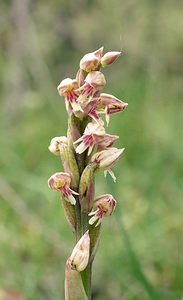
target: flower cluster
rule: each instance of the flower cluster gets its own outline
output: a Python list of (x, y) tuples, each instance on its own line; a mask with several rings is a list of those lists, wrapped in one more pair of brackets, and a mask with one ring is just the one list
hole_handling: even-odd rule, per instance
[[(68, 78), (61, 81), (57, 88), (59, 95), (64, 98), (69, 120), (68, 137), (63, 136), (52, 138), (49, 149), (53, 154), (61, 156), (62, 161), (65, 172), (56, 173), (49, 178), (48, 184), (51, 189), (61, 192), (61, 196), (69, 203), (73, 206), (79, 204), (80, 213), (87, 212), (88, 216), (88, 224), (98, 226), (101, 222), (102, 218), (111, 215), (116, 205), (116, 201), (111, 194), (107, 194), (93, 199), (94, 193), (94, 176), (97, 171), (109, 172), (115, 182), (116, 179), (113, 173), (112, 168), (124, 151), (124, 148), (120, 149), (115, 148), (114, 144), (118, 137), (107, 133), (101, 115), (104, 113), (107, 127), (109, 125), (110, 115), (123, 111), (127, 107), (127, 103), (110, 94), (101, 92), (106, 84), (106, 80), (104, 75), (101, 70), (116, 61), (122, 52), (114, 51), (103, 53), (103, 46), (94, 52), (86, 54), (80, 61), (80, 67), (74, 79)], [(75, 214), (76, 222), (77, 224), (77, 217)], [(74, 198), (73, 194), (78, 196)], [(77, 135), (73, 136), (76, 131)]]

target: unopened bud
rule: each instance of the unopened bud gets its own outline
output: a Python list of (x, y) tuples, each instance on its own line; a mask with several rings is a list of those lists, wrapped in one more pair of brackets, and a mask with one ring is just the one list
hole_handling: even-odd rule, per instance
[(104, 55), (101, 59), (101, 63), (102, 67), (104, 67), (111, 64), (116, 61), (121, 54), (121, 52), (115, 51), (110, 51), (112, 52), (108, 52), (105, 54)]
[(89, 53), (85, 55), (84, 56), (81, 60), (80, 63), (80, 68), (85, 71), (88, 72), (94, 71), (97, 70), (98, 67), (100, 62), (99, 58), (93, 53)]
[(50, 145), (48, 148), (50, 152), (51, 152), (56, 155), (60, 155), (60, 147), (62, 144), (66, 144), (67, 146), (68, 141), (67, 137), (63, 136), (59, 136), (61, 137), (55, 137), (51, 140)]
[(90, 238), (88, 230), (81, 238), (77, 243), (75, 246), (69, 259), (70, 263), (72, 269), (76, 270), (79, 272), (83, 271), (87, 266), (88, 265), (90, 250)]

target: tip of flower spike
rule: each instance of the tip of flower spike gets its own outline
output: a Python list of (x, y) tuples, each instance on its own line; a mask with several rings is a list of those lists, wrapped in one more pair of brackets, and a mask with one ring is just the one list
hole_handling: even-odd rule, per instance
[(121, 51), (111, 51), (106, 53), (105, 53), (103, 57), (101, 59), (101, 63), (102, 67), (108, 66), (109, 65), (116, 61), (121, 55)]

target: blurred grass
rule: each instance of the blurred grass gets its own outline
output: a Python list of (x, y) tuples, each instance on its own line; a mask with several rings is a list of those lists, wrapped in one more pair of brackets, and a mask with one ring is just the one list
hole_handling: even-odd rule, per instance
[(1, 138), (0, 157), (0, 288), (17, 291), (23, 294), (25, 299), (61, 299), (63, 294), (64, 264), (73, 244), (72, 236), (67, 225), (56, 193), (52, 193), (47, 187), (47, 178), (54, 172), (61, 170), (60, 160), (49, 153), (47, 149), (51, 137), (66, 134), (67, 120), (62, 99), (58, 96), (55, 88), (61, 79), (69, 76), (74, 77), (79, 59), (86, 52), (103, 45), (109, 50), (122, 49), (125, 53), (115, 65), (104, 71), (109, 84), (104, 89), (129, 102), (128, 109), (121, 114), (112, 116), (109, 132), (120, 136), (117, 146), (126, 148), (124, 155), (115, 169), (118, 180), (114, 185), (109, 177), (106, 182), (101, 174), (97, 177), (96, 195), (114, 192), (118, 202), (115, 214), (103, 222), (103, 232), (94, 267), (93, 275), (95, 299), (140, 300), (151, 299), (138, 273), (134, 273), (135, 263), (130, 255), (131, 249), (145, 277), (158, 293), (161, 299), (172, 300), (183, 299), (183, 244), (182, 237), (183, 231), (182, 212), (183, 164), (182, 113), (183, 109), (182, 68), (183, 64), (182, 55), (183, 43), (181, 37), (182, 18), (181, 13), (182, 3), (178, 1), (134, 1), (127, 2), (115, 0), (111, 3), (106, 1), (79, 1), (80, 6), (72, 1), (23, 2), (18, 0), (13, 3), (2, 1), (0, 7), (3, 13), (0, 22), (1, 43), (0, 53), (1, 123), (0, 134)]

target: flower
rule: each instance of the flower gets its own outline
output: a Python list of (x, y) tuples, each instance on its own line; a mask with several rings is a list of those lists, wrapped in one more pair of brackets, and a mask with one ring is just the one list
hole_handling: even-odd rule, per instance
[(92, 96), (98, 91), (99, 91), (105, 86), (106, 82), (104, 75), (99, 71), (91, 71), (86, 77), (84, 81), (85, 81), (84, 85), (82, 86), (81, 87), (79, 90), (82, 90), (82, 95)]
[(92, 151), (95, 144), (97, 144), (97, 138), (99, 137), (103, 137), (105, 134), (105, 130), (101, 122), (101, 124), (93, 122), (90, 122), (86, 127), (83, 136), (74, 142), (74, 144), (76, 144), (81, 143), (75, 148), (76, 152), (80, 154), (84, 152), (87, 148), (89, 148), (88, 155), (90, 155)]
[(96, 162), (98, 166), (97, 169), (100, 170), (104, 171), (105, 176), (107, 172), (110, 174), (114, 181), (116, 181), (116, 178), (112, 170), (112, 168), (115, 164), (122, 154), (124, 152), (125, 148), (119, 149), (113, 147), (101, 151), (94, 154), (92, 158), (92, 162)]
[(59, 136), (61, 137), (54, 137), (51, 141), (49, 147), (48, 146), (49, 151), (56, 155), (60, 155), (60, 149), (59, 149), (62, 144), (66, 144), (67, 146), (68, 141), (67, 137), (63, 136)]
[(77, 101), (77, 97), (78, 99), (79, 95), (76, 90), (78, 89), (78, 84), (76, 79), (73, 79), (67, 78), (63, 80), (62, 80), (58, 86), (57, 89), (58, 91), (60, 96), (64, 96), (64, 97), (66, 101), (66, 107), (68, 111), (69, 106), (69, 102), (70, 103), (72, 107), (78, 106)]
[(86, 231), (86, 232), (77, 243), (74, 248), (69, 259), (69, 261), (71, 268), (80, 272), (84, 270), (88, 264), (90, 251), (90, 240), (89, 231)]
[(111, 64), (116, 61), (121, 54), (121, 52), (117, 51), (110, 51), (112, 52), (108, 52), (105, 54), (104, 55), (101, 59), (101, 63), (102, 67), (104, 67)]
[(78, 102), (83, 111), (79, 110), (77, 111), (75, 108), (74, 113), (78, 118), (82, 119), (83, 117), (90, 116), (94, 121), (98, 123), (100, 122), (100, 118), (98, 114), (96, 109), (100, 102), (99, 98), (97, 97), (94, 98), (90, 97), (89, 98), (85, 95), (83, 95), (81, 94), (78, 98)]
[(74, 191), (70, 188), (71, 180), (71, 176), (67, 173), (60, 172), (52, 175), (48, 180), (48, 185), (51, 189), (56, 191), (60, 191), (64, 199), (74, 205), (76, 204), (76, 201), (72, 194), (79, 195), (78, 193)]
[(95, 227), (99, 225), (101, 222), (103, 217), (107, 217), (107, 216), (111, 215), (115, 208), (117, 202), (116, 201), (113, 197), (113, 196), (109, 194), (106, 194), (99, 197), (94, 200), (92, 212), (91, 212), (87, 215), (92, 216), (89, 221), (89, 224), (92, 225), (97, 221)]
[(106, 93), (101, 93), (100, 96), (100, 102), (98, 108), (101, 112), (106, 114), (106, 116), (107, 126), (109, 123), (109, 118), (111, 114), (119, 112), (125, 109), (128, 105), (128, 103), (126, 103), (120, 100), (114, 96)]

